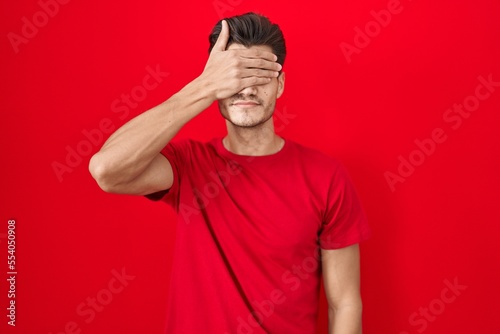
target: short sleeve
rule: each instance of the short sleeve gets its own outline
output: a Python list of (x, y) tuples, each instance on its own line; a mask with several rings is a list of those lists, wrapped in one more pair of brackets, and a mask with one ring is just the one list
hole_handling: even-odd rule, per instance
[(179, 191), (182, 174), (183, 166), (185, 166), (186, 157), (188, 153), (189, 141), (187, 140), (177, 142), (170, 142), (164, 147), (160, 153), (167, 158), (171, 166), (173, 173), (173, 181), (172, 185), (169, 189), (146, 195), (145, 197), (154, 201), (163, 201), (177, 209), (179, 201)]
[(321, 248), (326, 249), (336, 249), (346, 247), (363, 241), (369, 238), (371, 233), (366, 216), (357, 193), (345, 168), (340, 163), (330, 182), (326, 207), (321, 228), (319, 232), (319, 243)]

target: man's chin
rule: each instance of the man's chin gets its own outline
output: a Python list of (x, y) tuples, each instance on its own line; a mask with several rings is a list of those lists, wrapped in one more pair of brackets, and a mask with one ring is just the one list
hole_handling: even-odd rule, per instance
[(261, 105), (256, 105), (253, 107), (241, 108), (237, 106), (231, 105), (225, 108), (224, 112), (219, 108), (222, 116), (230, 123), (234, 126), (244, 128), (251, 128), (256, 127), (261, 125), (267, 121), (272, 117), (272, 113), (268, 118)]
[(225, 119), (234, 126), (244, 128), (254, 128), (262, 125), (272, 118), (272, 114), (270, 116), (266, 118), (266, 117), (253, 118), (249, 117), (241, 119), (237, 117), (228, 117), (224, 116)]
[(266, 121), (258, 120), (233, 120), (230, 118), (226, 118), (226, 120), (234, 126), (236, 127), (245, 128), (253, 128), (258, 126), (264, 123)]

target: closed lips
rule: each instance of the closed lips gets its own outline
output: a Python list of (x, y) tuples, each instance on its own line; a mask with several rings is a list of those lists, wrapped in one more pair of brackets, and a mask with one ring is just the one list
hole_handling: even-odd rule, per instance
[(233, 103), (233, 105), (242, 106), (252, 106), (260, 104), (254, 101), (237, 101)]

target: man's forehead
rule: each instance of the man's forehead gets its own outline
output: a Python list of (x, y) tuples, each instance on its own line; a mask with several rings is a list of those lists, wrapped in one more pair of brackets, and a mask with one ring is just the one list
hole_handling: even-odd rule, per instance
[(272, 52), (272, 48), (270, 46), (266, 45), (255, 45), (248, 47), (245, 46), (241, 44), (233, 43), (227, 48), (228, 50), (235, 49), (255, 49), (264, 51), (268, 52)]

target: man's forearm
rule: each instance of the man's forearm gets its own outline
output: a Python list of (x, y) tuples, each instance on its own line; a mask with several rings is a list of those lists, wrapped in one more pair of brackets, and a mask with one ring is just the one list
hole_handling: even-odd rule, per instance
[(89, 168), (94, 177), (100, 178), (109, 183), (114, 184), (126, 183), (141, 174), (158, 154), (186, 123), (211, 105), (214, 100), (207, 83), (200, 78), (194, 80), (166, 101), (129, 121), (110, 136), (99, 152), (92, 157)]
[(348, 306), (340, 307), (336, 309), (333, 308), (329, 308), (329, 334), (362, 334), (362, 306), (360, 305), (358, 306)]

